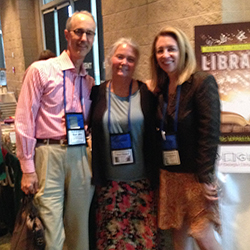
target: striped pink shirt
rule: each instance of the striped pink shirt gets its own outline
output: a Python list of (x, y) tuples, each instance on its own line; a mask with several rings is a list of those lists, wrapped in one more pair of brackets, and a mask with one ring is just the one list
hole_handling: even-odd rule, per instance
[[(59, 57), (49, 59), (45, 61), (39, 61), (35, 62), (29, 67), (25, 73), (21, 92), (19, 96), (15, 117), (17, 156), (20, 162), (23, 173), (30, 173), (35, 171), (34, 160), (35, 147), (36, 143), (36, 138), (43, 139), (49, 138), (58, 139), (65, 138), (66, 134), (63, 86), (63, 71), (66, 71), (65, 83), (66, 89), (66, 112), (80, 112), (83, 110), (86, 124), (91, 102), (89, 99), (91, 89), (94, 84), (94, 79), (88, 75), (83, 67), (78, 75), (76, 69), (65, 50)], [(81, 77), (83, 83), (82, 90), (83, 106), (81, 105), (80, 96), (80, 89)]]

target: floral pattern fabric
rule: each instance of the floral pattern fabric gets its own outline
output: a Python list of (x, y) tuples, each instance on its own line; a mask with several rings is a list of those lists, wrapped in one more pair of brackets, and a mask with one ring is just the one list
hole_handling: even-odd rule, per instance
[(113, 250), (117, 249), (122, 250), (144, 250), (157, 249), (156, 245), (157, 229), (155, 193), (151, 188), (148, 180), (138, 180), (140, 181), (126, 182), (109, 181), (107, 186), (103, 187), (97, 187), (97, 210), (96, 214), (97, 232), (97, 250)]

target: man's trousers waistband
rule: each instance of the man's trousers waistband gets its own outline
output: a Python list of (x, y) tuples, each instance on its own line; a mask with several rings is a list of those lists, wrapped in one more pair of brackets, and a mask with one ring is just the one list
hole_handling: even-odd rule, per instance
[(58, 140), (54, 139), (37, 139), (37, 143), (44, 144), (44, 145), (48, 144), (47, 145), (51, 144), (55, 144), (65, 146), (69, 145), (68, 144), (67, 139), (62, 139)]

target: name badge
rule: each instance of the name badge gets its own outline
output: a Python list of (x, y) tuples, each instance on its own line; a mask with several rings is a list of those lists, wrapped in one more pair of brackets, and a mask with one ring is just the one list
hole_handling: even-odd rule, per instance
[(85, 145), (86, 143), (86, 137), (84, 127), (84, 118), (82, 113), (67, 113), (66, 116), (66, 125), (67, 135), (68, 145), (70, 146)]
[(113, 165), (115, 166), (127, 164), (131, 164), (135, 162), (134, 157), (132, 146), (131, 137), (129, 133), (125, 133), (121, 134), (110, 134), (110, 138), (111, 156), (111, 160)]
[(163, 151), (163, 162), (164, 166), (169, 166), (180, 165), (180, 163), (179, 152), (176, 150), (171, 150), (169, 151)]
[(180, 165), (180, 159), (178, 150), (178, 146), (176, 136), (177, 135), (174, 134), (170, 135), (166, 135), (164, 139), (162, 140), (163, 156), (163, 162), (164, 166), (169, 166)]

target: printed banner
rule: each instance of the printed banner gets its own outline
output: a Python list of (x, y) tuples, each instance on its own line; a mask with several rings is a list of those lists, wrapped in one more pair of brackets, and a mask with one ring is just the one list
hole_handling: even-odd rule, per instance
[(219, 153), (218, 168), (223, 172), (250, 172), (250, 161), (247, 160), (243, 165), (241, 159), (237, 157), (233, 160), (222, 156), (228, 152), (236, 153), (244, 152), (250, 152), (250, 22), (243, 23), (234, 23), (213, 25), (195, 26), (195, 52), (198, 65), (202, 71), (207, 71), (214, 75), (218, 84), (221, 103), (221, 135), (220, 139), (221, 143)]

